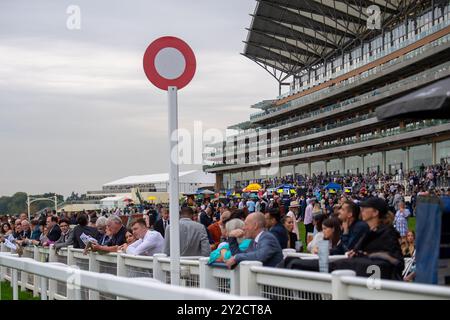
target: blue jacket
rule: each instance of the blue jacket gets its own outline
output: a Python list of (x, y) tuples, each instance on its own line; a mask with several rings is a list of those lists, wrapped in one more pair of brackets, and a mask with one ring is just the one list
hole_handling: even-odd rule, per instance
[(259, 238), (257, 243), (253, 240), (249, 247), (244, 251), (240, 251), (238, 243), (236, 238), (229, 238), (230, 249), (237, 263), (239, 263), (242, 261), (259, 261), (263, 263), (263, 266), (274, 267), (282, 261), (283, 259), (282, 249), (278, 241), (272, 233), (264, 231)]
[(286, 228), (280, 223), (278, 223), (270, 229), (270, 232), (276, 237), (279, 242), (282, 249), (286, 249), (288, 244), (288, 233)]
[(336, 255), (343, 254), (348, 251), (353, 249), (357, 242), (370, 231), (369, 227), (366, 222), (360, 220), (356, 220), (349, 228), (348, 234), (341, 234), (341, 238), (338, 246), (330, 250), (330, 255)]

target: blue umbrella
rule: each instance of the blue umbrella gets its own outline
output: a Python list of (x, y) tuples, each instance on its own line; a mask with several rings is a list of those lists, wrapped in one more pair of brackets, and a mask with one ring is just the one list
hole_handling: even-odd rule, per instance
[(340, 190), (342, 189), (341, 185), (340, 185), (336, 183), (330, 183), (324, 187), (326, 188), (324, 189), (328, 189), (326, 190), (331, 189)]

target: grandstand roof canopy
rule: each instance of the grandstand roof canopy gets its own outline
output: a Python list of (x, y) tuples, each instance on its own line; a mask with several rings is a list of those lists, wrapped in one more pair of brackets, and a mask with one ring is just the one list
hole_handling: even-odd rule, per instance
[[(130, 176), (117, 180), (104, 184), (103, 187), (113, 186), (130, 185), (140, 185), (160, 183), (169, 183), (169, 173), (163, 173), (161, 174), (142, 175), (134, 176)], [(185, 183), (208, 184), (213, 185), (215, 182), (215, 174), (205, 173), (199, 170), (190, 170), (192, 171), (179, 172), (179, 183)]]
[[(297, 74), (303, 69), (316, 64), (325, 58), (335, 55), (358, 39), (367, 39), (379, 34), (381, 30), (372, 30), (367, 28), (367, 22), (369, 15), (373, 16), (373, 11), (366, 12), (370, 6), (375, 5), (380, 8), (381, 22), (384, 28), (388, 27), (406, 15), (417, 10), (421, 7), (428, 6), (431, 0), (288, 0), (257, 0), (257, 4), (245, 44), (243, 55), (259, 64), (277, 78), (280, 82), (292, 75)], [(276, 71), (284, 75), (279, 77)]]

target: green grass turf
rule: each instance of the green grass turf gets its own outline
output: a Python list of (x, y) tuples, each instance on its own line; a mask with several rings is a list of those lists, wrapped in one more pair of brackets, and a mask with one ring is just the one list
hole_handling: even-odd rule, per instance
[[(0, 290), (1, 296), (1, 300), (13, 300), (13, 292), (9, 282), (1, 282), (1, 286)], [(21, 292), (19, 286), (19, 300), (39, 300), (39, 297), (33, 297), (33, 294), (28, 291), (24, 292)]]

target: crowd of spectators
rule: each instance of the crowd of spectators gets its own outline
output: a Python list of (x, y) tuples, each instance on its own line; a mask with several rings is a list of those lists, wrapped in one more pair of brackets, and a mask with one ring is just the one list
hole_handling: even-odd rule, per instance
[[(361, 276), (366, 276), (367, 265), (379, 265), (382, 278), (400, 279), (404, 264), (402, 259), (415, 257), (415, 231), (408, 229), (408, 219), (414, 215), (416, 197), (422, 192), (430, 191), (440, 194), (448, 194), (447, 190), (436, 188), (443, 177), (450, 180), (450, 171), (447, 164), (438, 166), (422, 167), (417, 171), (407, 173), (397, 172), (397, 176), (373, 174), (345, 176), (314, 175), (308, 179), (300, 176), (279, 178), (262, 182), (265, 188), (257, 194), (245, 194), (241, 197), (211, 198), (199, 199), (187, 198), (180, 211), (180, 250), (182, 256), (210, 256), (210, 263), (222, 263), (233, 269), (240, 261), (251, 260), (260, 261), (266, 266), (318, 271), (318, 261), (313, 259), (289, 258), (283, 259), (282, 250), (287, 248), (318, 254), (321, 240), (328, 240), (329, 254), (344, 256), (330, 263), (330, 271), (341, 269), (353, 269)], [(150, 256), (160, 252), (170, 256), (170, 214), (166, 205), (147, 205), (143, 207), (128, 206), (128, 216), (118, 209), (72, 213), (50, 211), (30, 218), (25, 214), (2, 218), (0, 240), (19, 249), (28, 246), (53, 246), (57, 252), (68, 246), (96, 252), (123, 252), (129, 254)], [(291, 183), (296, 192), (285, 194), (272, 189), (279, 183)], [(342, 190), (332, 192), (323, 187), (332, 182), (342, 185)], [(402, 277), (409, 281), (414, 279), (414, 272)]]

